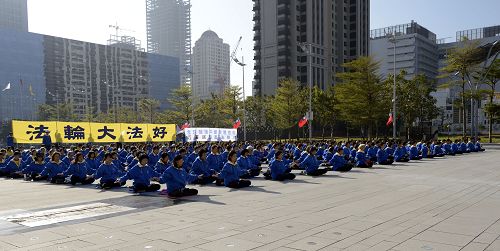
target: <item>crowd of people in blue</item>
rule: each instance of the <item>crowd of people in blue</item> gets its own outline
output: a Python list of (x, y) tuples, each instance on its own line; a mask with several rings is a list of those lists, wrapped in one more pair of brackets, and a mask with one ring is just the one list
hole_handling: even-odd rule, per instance
[(89, 185), (96, 182), (98, 188), (111, 189), (125, 186), (128, 180), (132, 180), (133, 184), (130, 188), (134, 193), (155, 192), (161, 190), (161, 184), (166, 184), (166, 190), (162, 190), (160, 194), (175, 198), (199, 194), (197, 190), (186, 186), (190, 184), (203, 185), (213, 184), (236, 189), (252, 186), (250, 180), (261, 175), (267, 180), (279, 181), (294, 180), (297, 174), (313, 176), (326, 175), (329, 171), (338, 172), (348, 172), (353, 168), (371, 168), (375, 165), (391, 165), (395, 162), (417, 161), (426, 158), (435, 158), (484, 151), (479, 141), (452, 141), (448, 139), (443, 141), (423, 142), (408, 142), (388, 140), (302, 143), (264, 143), (260, 142), (240, 143), (224, 143), (220, 142), (204, 143), (181, 143), (166, 145), (149, 143), (124, 145), (119, 143), (100, 146), (87, 144), (64, 147), (50, 143), (39, 147), (33, 146), (26, 150), (23, 146), (15, 147), (11, 141), (6, 148), (0, 149), (0, 177), (12, 179), (22, 179), (32, 182), (50, 182), (54, 184)]

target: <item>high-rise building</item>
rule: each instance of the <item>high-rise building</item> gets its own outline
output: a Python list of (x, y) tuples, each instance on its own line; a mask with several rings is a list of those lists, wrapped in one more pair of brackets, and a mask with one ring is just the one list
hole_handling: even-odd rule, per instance
[(215, 32), (209, 30), (203, 33), (200, 39), (195, 44), (193, 51), (193, 80), (192, 85), (193, 95), (195, 99), (200, 100), (211, 98), (211, 94), (221, 95), (225, 89), (230, 86), (230, 46), (224, 42)]
[[(435, 121), (435, 125), (441, 127), (443, 132), (447, 132), (455, 134), (460, 133), (462, 129), (461, 124), (464, 122), (469, 125), (471, 121), (471, 113), (470, 100), (466, 98), (466, 113), (464, 119), (461, 108), (457, 103), (460, 103), (461, 97), (461, 87), (455, 86), (450, 86), (445, 88), (440, 88), (432, 94), (437, 99), (437, 105), (442, 111), (440, 118)], [(477, 45), (486, 47), (485, 56), (485, 61), (489, 49), (496, 41), (500, 41), (500, 25), (485, 27), (461, 31), (456, 32), (456, 41), (452, 42), (446, 42), (443, 40), (438, 40), (438, 55), (439, 59), (438, 64), (440, 70), (447, 65), (447, 56), (453, 49), (464, 45), (464, 38)], [(478, 120), (481, 132), (485, 133), (489, 123), (487, 115), (484, 110), (488, 102), (487, 100), (480, 100), (478, 107)], [(454, 76), (452, 73), (448, 78), (438, 78), (438, 86), (442, 86), (451, 82), (461, 83), (460, 76)], [(495, 92), (496, 93), (495, 103), (500, 102), (500, 85), (497, 84)], [(493, 125), (494, 132), (500, 131), (500, 124), (497, 123)], [(470, 87), (467, 83), (465, 87), (467, 93), (470, 91)], [(481, 84), (480, 89), (487, 89), (487, 86)], [(490, 63), (494, 56), (493, 52), (488, 62)], [(478, 67), (483, 67), (485, 63), (481, 63)], [(474, 79), (471, 81), (479, 81)]]
[(413, 21), (410, 23), (372, 30), (370, 34), (370, 53), (373, 58), (380, 63), (379, 74), (384, 78), (393, 74), (395, 65), (397, 74), (404, 70), (408, 79), (416, 75), (422, 74), (431, 79), (435, 79), (438, 75), (438, 47), (436, 41), (436, 35), (424, 27)]
[[(304, 85), (308, 84), (310, 75), (314, 85), (324, 89), (336, 83), (336, 73), (344, 71), (342, 64), (362, 56), (367, 56), (369, 49), (369, 0), (254, 0), (254, 23), (255, 59), (254, 95), (274, 95), (277, 88), (279, 80), (285, 78), (294, 78)], [(301, 46), (305, 44), (311, 44), (312, 62)], [(312, 64), (311, 70), (308, 63)]]
[(190, 14), (191, 8), (191, 0), (146, 0), (147, 36), (147, 49), (149, 53), (164, 55), (175, 57), (180, 59), (181, 65), (180, 69), (181, 79), (181, 83), (186, 84), (190, 84), (191, 80), (191, 18)]
[(6, 29), (0, 29), (0, 90), (5, 90), (0, 93), (0, 120), (21, 119), (37, 119), (37, 112), (39, 104), (70, 104), (73, 112), (80, 118), (84, 118), (89, 113), (94, 114), (107, 111), (114, 108), (127, 108), (138, 111), (138, 103), (140, 99), (150, 97), (159, 100), (163, 109), (169, 108), (168, 98), (172, 89), (180, 88), (179, 62), (178, 58), (148, 53), (137, 49), (132, 45), (128, 44), (131, 38), (120, 39), (121, 43), (109, 45), (104, 45), (56, 37)]
[(28, 19), (27, 0), (0, 0), (0, 29), (11, 29), (19, 31), (28, 31)]

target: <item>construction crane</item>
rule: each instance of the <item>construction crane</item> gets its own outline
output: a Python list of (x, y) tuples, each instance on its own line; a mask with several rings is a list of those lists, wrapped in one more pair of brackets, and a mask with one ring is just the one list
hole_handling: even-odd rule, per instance
[(231, 59), (236, 63), (241, 66), (244, 66), (244, 64), (238, 60), (237, 56), (236, 58), (237, 51), (239, 48), (242, 40), (242, 36), (241, 35), (231, 55)]
[(120, 26), (119, 26), (117, 22), (116, 23), (115, 25), (109, 25), (109, 28), (115, 29), (116, 39), (118, 39), (119, 35), (119, 31), (126, 31), (134, 33), (136, 31), (132, 30), (124, 29)]

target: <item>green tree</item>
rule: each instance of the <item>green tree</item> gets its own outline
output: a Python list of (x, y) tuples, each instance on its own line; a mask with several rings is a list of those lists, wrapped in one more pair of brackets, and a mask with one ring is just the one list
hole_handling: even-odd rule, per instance
[(230, 121), (231, 123), (235, 121), (235, 120), (239, 118), (242, 119), (243, 114), (242, 107), (243, 104), (242, 99), (242, 88), (237, 86), (229, 86), (231, 87), (225, 89), (222, 101), (222, 113), (226, 115), (226, 119)]
[(337, 107), (340, 112), (341, 117), (350, 124), (362, 127), (368, 129), (368, 137), (372, 138), (373, 127), (378, 122), (386, 118), (389, 112), (390, 102), (389, 90), (387, 90), (386, 85), (382, 82), (377, 74), (379, 64), (370, 57), (362, 57), (343, 65), (348, 69), (345, 73), (341, 73), (336, 75), (343, 81), (335, 86), (335, 91), (337, 103)]
[[(424, 75), (418, 75), (410, 79), (406, 79), (406, 72), (402, 71), (397, 77), (397, 91), (398, 95), (397, 102), (398, 114), (402, 119), (404, 126), (407, 139), (411, 138), (410, 132), (414, 122), (419, 121), (430, 121), (439, 115), (439, 110), (436, 104), (436, 99), (430, 95), (435, 91), (434, 82), (430, 80)], [(390, 88), (393, 84), (393, 75), (386, 79), (386, 85)]]
[(488, 99), (488, 103), (487, 107), (491, 107), (484, 110), (487, 112), (489, 121), (488, 125), (489, 139), (489, 143), (492, 143), (494, 115), (495, 111), (494, 107), (495, 107), (493, 102), (495, 95), (496, 86), (500, 79), (500, 59), (496, 59), (491, 65), (491, 66), (487, 68), (482, 70), (479, 75), (484, 77), (485, 83), (488, 87), (487, 94)]
[(196, 113), (196, 125), (202, 127), (215, 127), (213, 128), (227, 127), (231, 125), (231, 122), (226, 119), (224, 108), (224, 103), (222, 99), (216, 95), (212, 94), (212, 96), (210, 99), (202, 100), (196, 108), (195, 115)]
[(73, 111), (72, 104), (68, 103), (62, 103), (64, 104), (54, 105), (43, 104), (38, 107), (38, 118), (39, 120), (50, 121), (64, 121), (69, 122), (78, 121), (80, 120), (77, 115)]
[(160, 101), (159, 101), (155, 99), (141, 99), (138, 104), (138, 107), (139, 113), (143, 122), (151, 123), (155, 123), (155, 120), (157, 120), (159, 110), (160, 106)]
[(254, 133), (254, 140), (257, 140), (257, 133), (265, 128), (266, 124), (266, 119), (269, 107), (268, 103), (265, 101), (269, 98), (258, 96), (254, 96), (252, 97), (247, 97), (246, 102), (247, 119), (246, 120), (247, 124), (247, 128)]
[(183, 124), (186, 122), (192, 122), (193, 118), (193, 112), (195, 109), (193, 99), (191, 86), (184, 85), (179, 88), (172, 91), (171, 96), (168, 100), (172, 106), (172, 109), (167, 111), (165, 114), (169, 121), (176, 124)]
[(453, 48), (448, 52), (448, 56), (446, 60), (447, 65), (440, 70), (445, 73), (444, 77), (454, 76), (458, 76), (461, 80), (458, 82), (452, 80), (444, 87), (455, 86), (459, 86), (461, 89), (461, 100), (462, 122), (462, 135), (464, 139), (466, 136), (467, 125), (466, 124), (466, 86), (467, 82), (478, 69), (477, 67), (480, 61), (477, 55), (481, 53), (481, 51), (478, 47), (478, 43), (469, 41), (465, 37), (462, 44), (464, 45)]
[(325, 135), (325, 131), (328, 126), (330, 129), (330, 137), (333, 137), (333, 131), (335, 120), (336, 115), (338, 114), (336, 110), (335, 92), (333, 86), (331, 86), (324, 91), (314, 86), (313, 96), (313, 100), (312, 104), (314, 113), (314, 120), (316, 124), (320, 126), (322, 130), (322, 138), (324, 139)]
[(282, 130), (288, 130), (288, 138), (291, 139), (291, 129), (305, 113), (306, 108), (304, 96), (303, 92), (300, 87), (299, 83), (293, 79), (284, 79), (279, 82), (279, 87), (277, 88), (276, 95), (270, 102), (270, 110), (274, 118), (273, 122), (275, 127)]

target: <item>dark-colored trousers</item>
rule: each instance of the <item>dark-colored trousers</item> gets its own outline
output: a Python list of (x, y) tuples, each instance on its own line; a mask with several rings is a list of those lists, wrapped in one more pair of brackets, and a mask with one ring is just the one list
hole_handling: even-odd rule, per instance
[(194, 189), (184, 188), (170, 193), (168, 193), (168, 196), (178, 198), (182, 197), (193, 196), (198, 194), (198, 190)]
[(108, 189), (117, 188), (122, 186), (126, 184), (126, 182), (121, 183), (118, 181), (114, 181), (102, 182), (101, 180), (100, 185), (102, 189)]
[(325, 174), (329, 171), (326, 169), (317, 169), (317, 170), (310, 172), (305, 173), (309, 176), (320, 176)]
[(193, 184), (204, 185), (213, 183), (217, 179), (211, 176), (209, 177), (204, 177), (200, 179), (195, 180), (195, 181), (191, 183)]
[(85, 185), (92, 184), (95, 180), (96, 179), (89, 177), (78, 177), (74, 175), (72, 175), (70, 179), (72, 185), (76, 185), (78, 183), (82, 183), (80, 184)]
[(240, 181), (234, 181), (228, 184), (228, 187), (231, 188), (237, 189), (242, 188), (249, 187), (251, 185), (251, 181), (242, 179), (238, 180)]
[(52, 177), (50, 181), (53, 184), (64, 184), (65, 182), (65, 177), (62, 175), (57, 175), (53, 177)]
[(395, 162), (394, 161), (393, 159), (387, 159), (387, 160), (379, 162), (380, 165), (391, 165)]
[(347, 172), (351, 171), (354, 166), (354, 165), (350, 163), (346, 163), (345, 165), (341, 167), (336, 170), (333, 171), (342, 172)]
[(162, 187), (158, 184), (150, 184), (149, 186), (143, 185), (134, 185), (133, 189), (135, 193), (136, 192), (153, 192), (157, 191)]

